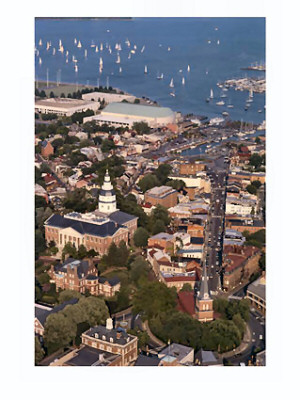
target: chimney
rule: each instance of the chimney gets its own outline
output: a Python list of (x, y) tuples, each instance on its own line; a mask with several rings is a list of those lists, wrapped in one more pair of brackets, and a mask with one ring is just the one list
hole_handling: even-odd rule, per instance
[(113, 328), (113, 320), (110, 318), (109, 317), (106, 321), (106, 329), (108, 330), (112, 330)]

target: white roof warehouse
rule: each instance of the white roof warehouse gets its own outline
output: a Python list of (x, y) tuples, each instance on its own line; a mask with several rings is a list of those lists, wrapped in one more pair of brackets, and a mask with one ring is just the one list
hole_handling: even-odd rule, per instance
[(101, 124), (107, 123), (111, 125), (132, 127), (133, 122), (146, 122), (151, 127), (163, 126), (167, 124), (175, 122), (176, 115), (170, 108), (126, 103), (119, 103), (115, 102), (107, 105), (101, 112), (101, 114), (84, 118), (84, 122), (93, 120)]

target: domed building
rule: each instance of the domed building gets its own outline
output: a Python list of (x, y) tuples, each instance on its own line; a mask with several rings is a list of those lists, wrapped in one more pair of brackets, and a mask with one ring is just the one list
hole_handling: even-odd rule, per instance
[(109, 174), (107, 169), (106, 172), (104, 179), (104, 182), (100, 190), (98, 204), (98, 208), (99, 212), (106, 214), (110, 214), (116, 211), (117, 211), (116, 202), (116, 197), (115, 192), (111, 183)]

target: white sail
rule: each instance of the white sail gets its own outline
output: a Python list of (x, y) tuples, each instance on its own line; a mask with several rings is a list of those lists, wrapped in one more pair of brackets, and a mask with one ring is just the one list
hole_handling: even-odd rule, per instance
[(121, 63), (120, 57), (118, 53), (116, 63), (119, 64), (120, 64), (120, 61)]
[(186, 78), (182, 77), (182, 85), (185, 85), (185, 79)]
[(42, 60), (40, 56), (39, 58), (39, 65), (43, 64), (42, 63)]
[(210, 92), (210, 97), (212, 100), (214, 96), (213, 93), (213, 89), (211, 89)]
[(189, 73), (190, 71), (190, 65), (188, 65), (187, 70)]
[(96, 54), (99, 50), (98, 51), (98, 46), (96, 46), (95, 50)]
[(80, 48), (82, 47), (80, 40), (79, 39), (77, 47)]
[(66, 56), (70, 55), (69, 54), (68, 49), (66, 52)]
[(87, 49), (85, 49), (84, 53), (84, 57), (87, 58)]
[(141, 53), (143, 53), (145, 49), (145, 45), (144, 44), (141, 50)]
[(129, 53), (128, 58), (129, 59), (131, 59), (131, 53)]
[(54, 47), (53, 50), (52, 54), (55, 55), (56, 51), (56, 49)]
[(119, 73), (122, 73), (122, 67), (119, 68)]
[(147, 65), (145, 65), (144, 72), (146, 75), (148, 72)]
[(74, 67), (76, 74), (78, 71), (78, 67), (76, 63)]
[(169, 48), (166, 50), (170, 51), (171, 49), (171, 47), (167, 47)]
[(39, 46), (42, 46), (42, 39), (40, 39), (39, 42)]
[(102, 68), (103, 64), (103, 61), (101, 57), (100, 58), (99, 64)]
[(133, 46), (136, 51), (137, 47), (137, 46), (135, 45)]
[(78, 44), (77, 43), (77, 39), (75, 37), (74, 41), (74, 45)]
[(170, 85), (169, 86), (173, 88), (174, 86), (173, 77), (170, 82)]
[(101, 42), (100, 47), (100, 51), (103, 51), (103, 44)]
[(251, 88), (249, 92), (249, 97), (252, 98), (253, 98), (253, 89)]
[(219, 45), (220, 44), (220, 40), (217, 40), (217, 44)]
[(66, 63), (68, 63), (68, 56), (66, 59)]
[(131, 50), (131, 53), (134, 54), (135, 54), (135, 50)]

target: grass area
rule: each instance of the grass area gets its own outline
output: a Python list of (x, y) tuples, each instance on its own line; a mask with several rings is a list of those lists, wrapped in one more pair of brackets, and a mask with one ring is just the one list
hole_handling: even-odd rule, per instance
[(78, 92), (76, 91), (81, 90), (84, 88), (90, 88), (95, 86), (91, 86), (79, 84), (72, 84), (62, 83), (57, 86), (56, 82), (49, 82), (48, 89), (45, 82), (38, 81), (38, 87), (36, 84), (37, 82), (35, 82), (35, 88), (39, 90), (44, 90), (47, 96), (49, 96), (52, 90), (55, 96), (60, 96), (63, 92), (67, 98), (68, 93), (72, 94), (74, 92)]

